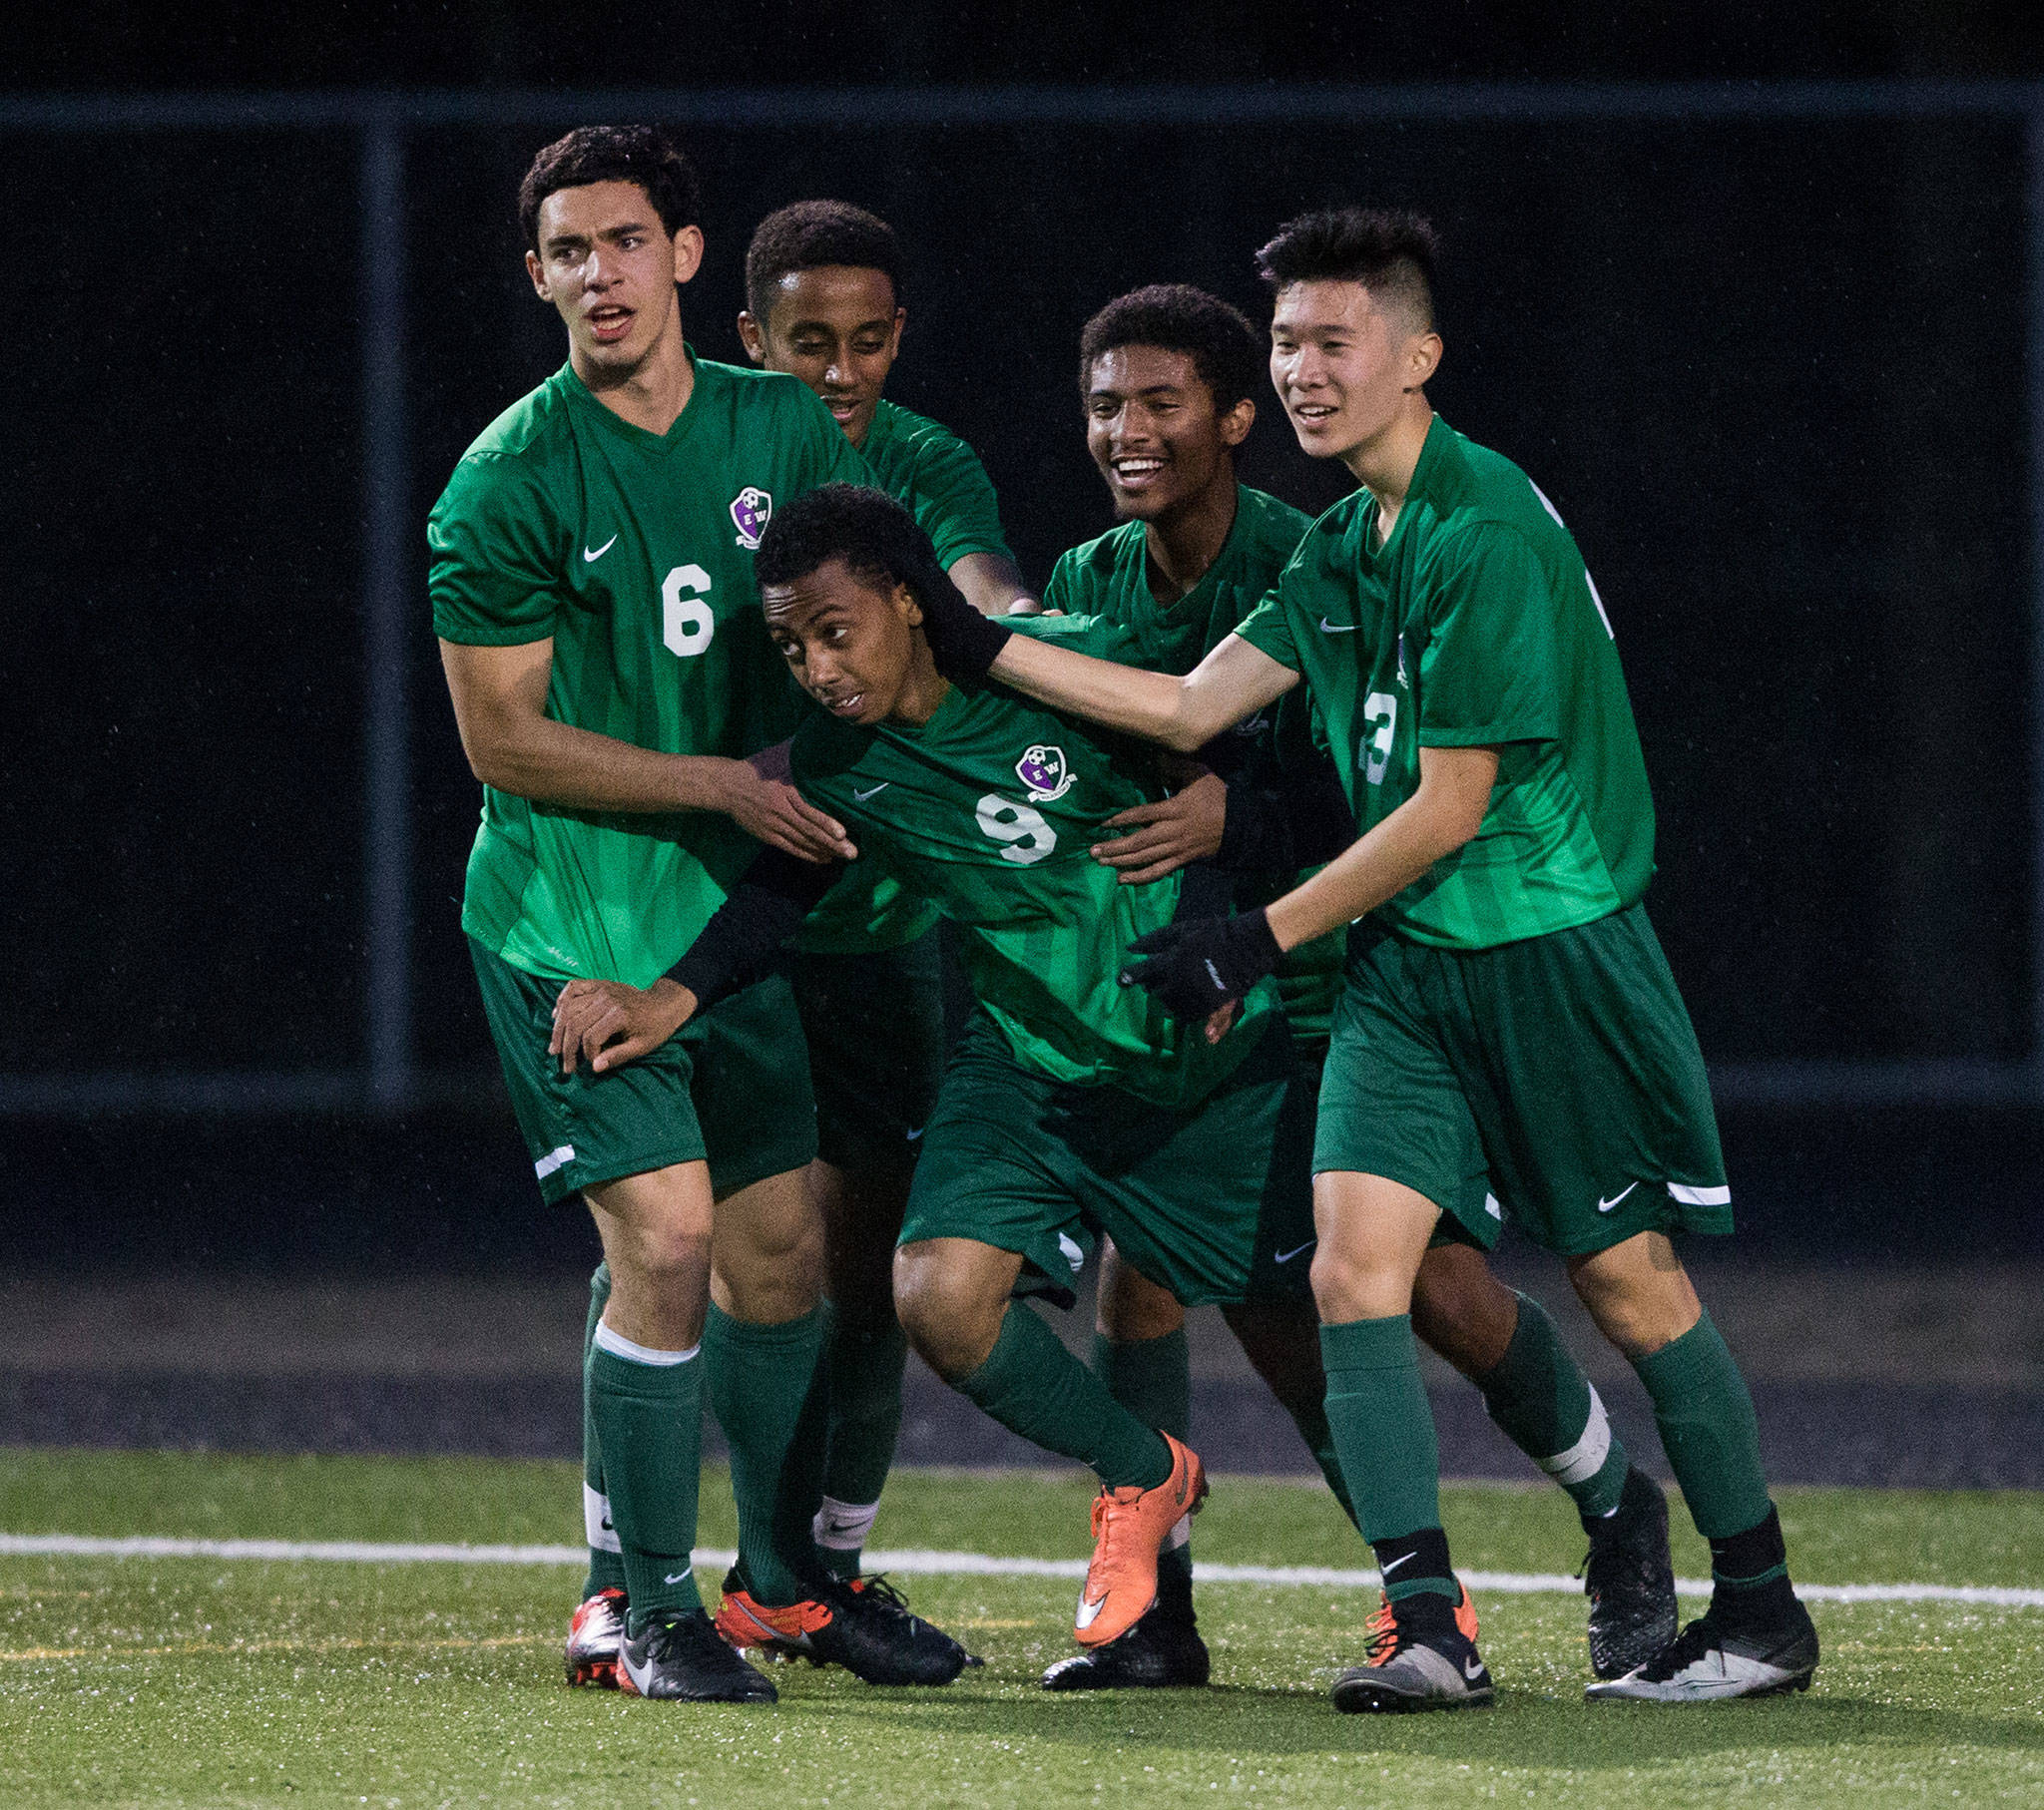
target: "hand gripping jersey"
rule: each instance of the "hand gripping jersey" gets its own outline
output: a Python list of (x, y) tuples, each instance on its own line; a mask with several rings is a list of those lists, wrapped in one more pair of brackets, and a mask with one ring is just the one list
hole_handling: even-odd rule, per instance
[(1382, 922), (1406, 939), (1451, 948), (1482, 949), (1592, 922), (1639, 901), (1653, 873), (1654, 814), (1644, 761), (1609, 624), (1578, 549), (1551, 503), (1516, 466), (1435, 419), (1387, 544), (1376, 546), (1377, 504), (1366, 490), (1341, 501), (1311, 526), (1272, 597), (1240, 627), (1243, 638), (1304, 677), (1324, 720), (1360, 835), (1415, 792), (1421, 746), (1501, 746), (1497, 785), (1476, 838), (1377, 911)]
[[(866, 861), (963, 927), (972, 989), (1023, 1065), (1056, 1081), (1117, 1086), (1154, 1105), (1179, 1106), (1204, 1098), (1258, 1041), (1260, 1023), (1277, 1005), (1269, 982), (1249, 998), (1236, 1028), (1218, 1045), (1208, 1045), (1200, 1024), (1176, 1024), (1141, 988), (1123, 988), (1118, 981), (1129, 942), (1171, 920), (1180, 898), (1179, 878), (1126, 888), (1088, 853), (1105, 817), (1158, 796), (1144, 751), (993, 684), (976, 690), (952, 687), (926, 725), (864, 728), (818, 714), (795, 735), (792, 778), (806, 798), (842, 821)], [(1133, 652), (1127, 633), (1107, 625), (1047, 618), (1030, 620), (1026, 630), (1126, 664)]]
[[(785, 713), (788, 677), (763, 626), (753, 574), (754, 549), (773, 509), (823, 482), (866, 482), (866, 467), (818, 400), (796, 379), (696, 360), (692, 399), (665, 436), (634, 427), (603, 406), (566, 367), (494, 421), (465, 454), (429, 518), (435, 632), (449, 642), (491, 647), (553, 640), (548, 715), (636, 745), (678, 754), (744, 756), (766, 744), (768, 728)], [(646, 986), (680, 958), (758, 847), (728, 816), (700, 811), (666, 816), (575, 811), (486, 788), (481, 825), (469, 862), (461, 923), (471, 937), (515, 967), (545, 978), (600, 977)]]

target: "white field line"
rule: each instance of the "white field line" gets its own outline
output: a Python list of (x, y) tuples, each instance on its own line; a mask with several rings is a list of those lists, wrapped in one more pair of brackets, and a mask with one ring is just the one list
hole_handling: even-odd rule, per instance
[[(469, 1545), (0, 1534), (0, 1557), (180, 1558), (237, 1561), (585, 1567), (586, 1549), (559, 1545)], [(1796, 1590), (1805, 1600), (1847, 1602), (1949, 1602), (2008, 1608), (2044, 1608), (2044, 1588), (1923, 1584), (1814, 1584), (1797, 1582)], [(864, 1556), (871, 1571), (914, 1576), (1012, 1576), (1080, 1580), (1087, 1570), (1084, 1561), (1002, 1557), (953, 1551), (874, 1551)], [(1380, 1580), (1375, 1570), (1232, 1565), (1201, 1561), (1197, 1576), (1205, 1582), (1376, 1590)], [(1566, 1575), (1470, 1571), (1459, 1574), (1473, 1591), (1510, 1594), (1581, 1593), (1581, 1581)], [(719, 1573), (736, 1561), (731, 1551), (699, 1550), (692, 1556), (696, 1567)], [(1678, 1592), (1695, 1598), (1710, 1595), (1708, 1581), (1678, 1579)]]

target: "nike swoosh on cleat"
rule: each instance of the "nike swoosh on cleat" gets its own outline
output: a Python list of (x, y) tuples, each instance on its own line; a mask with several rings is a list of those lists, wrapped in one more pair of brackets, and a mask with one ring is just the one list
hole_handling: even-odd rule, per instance
[(1281, 1265), (1291, 1260), (1304, 1251), (1312, 1247), (1317, 1239), (1307, 1241), (1288, 1251), (1275, 1254), (1274, 1259), (1275, 1263)]
[(1636, 1181), (1619, 1193), (1607, 1199), (1600, 1197), (1597, 1209), (1602, 1213), (1609, 1213), (1639, 1185)]
[(586, 563), (593, 563), (602, 557), (615, 543), (619, 536), (615, 532), (612, 537), (601, 546), (593, 550), (585, 548), (583, 552), (583, 557)]
[(1483, 1666), (1480, 1658), (1473, 1655), (1463, 1660), (1461, 1669), (1465, 1679), (1471, 1682), (1477, 1681), (1483, 1674)]
[(1076, 1616), (1076, 1624), (1078, 1628), (1083, 1629), (1090, 1627), (1096, 1619), (1106, 1600), (1105, 1596), (1096, 1601), (1088, 1600), (1082, 1592)]
[(1335, 625), (1331, 623), (1323, 616), (1320, 620), (1318, 625), (1322, 632), (1328, 634), (1355, 633), (1361, 625)]

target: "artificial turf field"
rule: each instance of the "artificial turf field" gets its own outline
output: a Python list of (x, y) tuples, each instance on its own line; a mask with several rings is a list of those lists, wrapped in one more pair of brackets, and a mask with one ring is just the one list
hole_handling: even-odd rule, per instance
[[(1750, 1797), (1776, 1804), (2044, 1803), (2044, 1608), (1929, 1602), (1816, 1602), (1825, 1659), (1806, 1697), (1678, 1709), (1585, 1706), (1581, 1597), (1479, 1592), (1484, 1651), (1501, 1690), (1494, 1711), (1392, 1719), (1335, 1716), (1322, 1694), (1335, 1663), (1357, 1660), (1373, 1592), (1351, 1587), (1206, 1584), (1199, 1599), (1217, 1681), (1208, 1691), (1052, 1696), (1036, 1687), (1041, 1667), (1072, 1650), (1068, 1579), (922, 1575), (908, 1581), (914, 1605), (967, 1640), (988, 1662), (943, 1691), (873, 1690), (839, 1671), (776, 1665), (777, 1707), (713, 1709), (645, 1703), (561, 1685), (558, 1643), (581, 1579), (565, 1566), (243, 1561), (215, 1558), (0, 1557), (0, 1805), (860, 1805), (1210, 1803), (1233, 1797), (1324, 1807), (1541, 1799), (1598, 1806), (1667, 1806)], [(305, 1459), (0, 1450), (0, 1530), (15, 1534), (573, 1545), (578, 1539), (579, 1471), (571, 1465), (454, 1460)], [(2044, 1495), (1801, 1490), (1780, 1496), (1798, 1580), (2044, 1586)], [(889, 1485), (878, 1545), (1064, 1560), (1084, 1557), (1089, 1485), (1072, 1474), (901, 1472)], [(1196, 1553), (1210, 1563), (1367, 1568), (1367, 1554), (1322, 1490), (1301, 1483), (1223, 1478), (1196, 1526)], [(1467, 1485), (1448, 1491), (1445, 1518), (1462, 1569), (1534, 1574), (1571, 1570), (1581, 1546), (1566, 1499), (1546, 1488)], [(728, 1491), (706, 1478), (703, 1543), (728, 1548), (736, 1537)], [(1677, 1573), (1702, 1576), (1708, 1554), (1681, 1529)]]

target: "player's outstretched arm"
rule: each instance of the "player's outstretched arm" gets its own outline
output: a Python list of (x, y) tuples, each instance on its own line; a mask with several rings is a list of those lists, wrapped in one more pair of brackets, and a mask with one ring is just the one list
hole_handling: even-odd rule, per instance
[(1038, 613), (1039, 605), (1013, 561), (997, 552), (966, 553), (948, 567), (949, 576), (972, 607), (987, 617)]
[(553, 647), (551, 639), (501, 648), (443, 641), (439, 645), (463, 746), (475, 777), (501, 791), (574, 809), (643, 813), (706, 810), (728, 813), (760, 841), (809, 862), (824, 862), (856, 855), (840, 824), (799, 797), (790, 785), (765, 776), (747, 761), (714, 756), (672, 754), (642, 747), (556, 720), (545, 713)]
[(1265, 908), (1236, 916), (1174, 922), (1131, 944), (1132, 962), (1122, 976), (1123, 985), (1140, 985), (1159, 998), (1176, 1019), (1199, 1018), (1244, 995), (1275, 968), (1283, 953), (1357, 919), (1403, 890), (1472, 838), (1481, 826), (1498, 768), (1498, 750), (1490, 747), (1420, 748), (1420, 783), (1414, 794), (1313, 877)]
[(614, 981), (579, 979), (566, 983), (556, 1001), (550, 1049), (570, 1074), (582, 1058), (598, 1073), (614, 1069), (657, 1049), (699, 1013), (766, 975), (781, 948), (837, 877), (839, 866), (807, 863), (778, 850), (762, 850), (675, 968), (644, 990)]
[(1298, 674), (1232, 633), (1190, 674), (1180, 679), (1099, 660), (1025, 636), (1012, 636), (991, 665), (991, 676), (1050, 705), (1185, 752), (1195, 751), (1219, 733), (1274, 701), (1298, 681)]
[(1420, 782), (1413, 795), (1312, 877), (1266, 908), (1275, 940), (1285, 951), (1358, 919), (1423, 877), (1436, 863), (1460, 850), (1481, 828), (1499, 765), (1496, 747), (1420, 747)]

